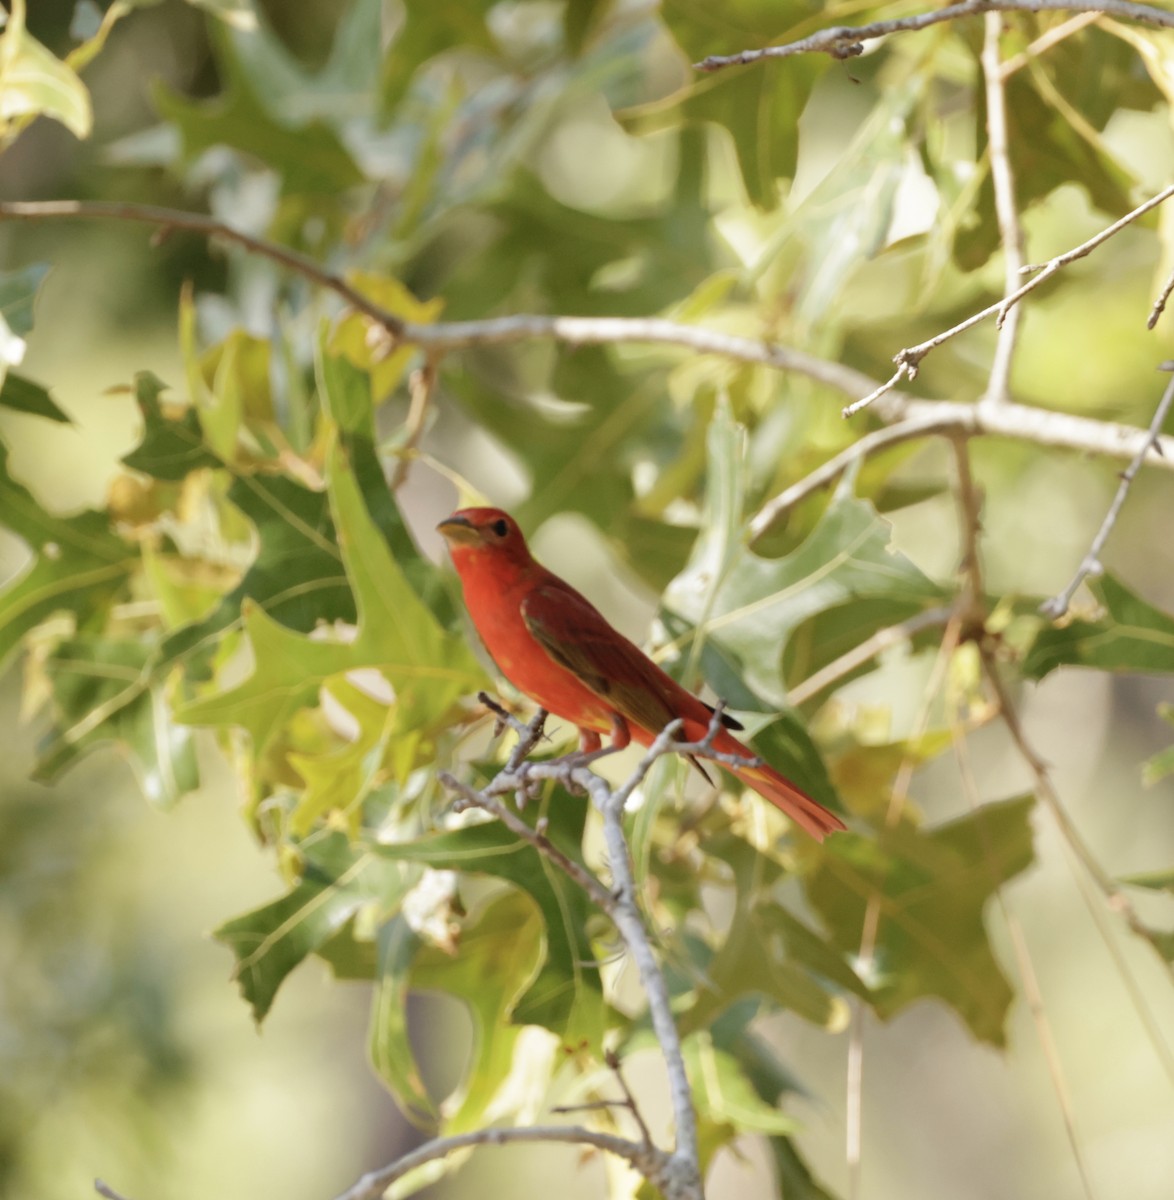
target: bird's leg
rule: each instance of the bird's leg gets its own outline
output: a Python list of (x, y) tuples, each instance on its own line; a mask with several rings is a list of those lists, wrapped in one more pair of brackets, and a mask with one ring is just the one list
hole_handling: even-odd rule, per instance
[(580, 750), (572, 756), (575, 766), (585, 766), (601, 758), (626, 748), (631, 743), (631, 734), (627, 722), (619, 713), (612, 714), (611, 742), (607, 747), (602, 746), (600, 734), (596, 731), (580, 728)]

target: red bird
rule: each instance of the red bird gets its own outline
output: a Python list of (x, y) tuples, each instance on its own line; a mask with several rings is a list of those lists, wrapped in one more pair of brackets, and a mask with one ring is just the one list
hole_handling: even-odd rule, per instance
[[(583, 751), (600, 749), (600, 733), (609, 733), (617, 750), (634, 738), (646, 746), (675, 718), (683, 721), (682, 737), (694, 743), (705, 739), (714, 710), (667, 675), (640, 648), (613, 628), (585, 597), (534, 560), (514, 519), (495, 508), (465, 508), (454, 513), (437, 526), (449, 545), (475, 627), (500, 670), (520, 690), (550, 712), (578, 726)], [(733, 773), (817, 839), (844, 828), (843, 821), (766, 764), (735, 768)], [(755, 754), (727, 731), (743, 727), (723, 713), (723, 726), (712, 744), (719, 752), (753, 758)]]

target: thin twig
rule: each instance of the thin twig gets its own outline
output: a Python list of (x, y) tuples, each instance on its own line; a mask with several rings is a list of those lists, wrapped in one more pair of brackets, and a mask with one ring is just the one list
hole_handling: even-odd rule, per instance
[(864, 665), (891, 647), (908, 641), (924, 630), (947, 624), (954, 612), (953, 607), (941, 606), (918, 613), (896, 624), (879, 630), (870, 637), (787, 691), (787, 702), (795, 707), (801, 705), (859, 667)]
[(916, 366), (901, 360), (895, 373), (886, 381), (841, 409), (841, 416), (846, 419), (850, 418), (896, 388), (904, 378), (914, 378), (916, 374)]
[[(1146, 436), (1132, 460), (1120, 476), (1119, 486), (1102, 524), (1069, 584), (1058, 594), (1041, 604), (1041, 612), (1054, 620), (1065, 614), (1075, 593), (1083, 581), (1091, 575), (1098, 575), (1102, 572), (1101, 553), (1117, 521), (1133, 482), (1150, 450), (1156, 449), (1159, 432), (1174, 401), (1174, 375), (1172, 375), (1158, 405)], [(1174, 360), (1161, 365), (1161, 370), (1174, 372)]]
[(748, 523), (747, 529), (751, 544), (763, 536), (788, 512), (810, 495), (832, 484), (854, 463), (892, 446), (920, 437), (942, 432), (942, 416), (955, 406), (940, 404), (928, 404), (924, 413), (895, 425), (871, 431), (764, 504)]
[(204, 214), (157, 206), (118, 202), (56, 200), (31, 202), (0, 202), (0, 220), (99, 220), (152, 225), (167, 230), (183, 230), (197, 233), (210, 240), (219, 240), (239, 245), (251, 254), (269, 259), (337, 295), (354, 308), (395, 334), (401, 334), (407, 325), (402, 319), (369, 299), (341, 276), (309, 257), (286, 246), (253, 235)]
[(806, 38), (783, 45), (743, 51), (732, 55), (713, 55), (693, 65), (699, 71), (712, 72), (733, 66), (746, 65), (767, 59), (782, 58), (809, 53), (827, 53), (836, 58), (849, 58), (863, 53), (865, 41), (895, 33), (917, 31), (941, 23), (990, 12), (1032, 12), (1061, 11), (1106, 13), (1122, 19), (1168, 28), (1174, 27), (1174, 13), (1126, 0), (1096, 0), (1087, 3), (1080, 0), (964, 0), (964, 2), (914, 16), (881, 21), (858, 27), (837, 26), (822, 30)]
[(639, 1129), (644, 1143), (648, 1145), (652, 1145), (652, 1137), (639, 1107), (623, 1073), (619, 1057), (614, 1051), (610, 1050), (605, 1053), (605, 1062), (615, 1077), (625, 1099), (625, 1105), (630, 1112)]
[[(986, 98), (989, 160), (1004, 263), (1004, 295), (1010, 295), (1015, 291), (1020, 279), (1023, 262), (1023, 237), (1016, 201), (1013, 171), (1010, 156), (1005, 95), (1000, 50), (1002, 18), (998, 12), (988, 12), (984, 19), (984, 42), (980, 57)], [(984, 400), (988, 403), (1004, 403), (1008, 398), (1011, 369), (1021, 312), (1019, 305), (1005, 307), (1000, 314), (998, 335)]]
[(643, 1145), (618, 1136), (574, 1126), (530, 1126), (526, 1127), (490, 1128), (431, 1140), (386, 1166), (363, 1175), (350, 1188), (339, 1194), (336, 1200), (379, 1200), (390, 1186), (413, 1170), (462, 1149), (478, 1146), (493, 1146), (520, 1143), (556, 1142), (589, 1146), (608, 1152), (626, 1160), (645, 1177), (654, 1180), (662, 1176), (668, 1156), (653, 1146)]
[(1047, 30), (1034, 40), (1022, 51), (1003, 61), (1000, 71), (1001, 78), (1005, 81), (1032, 61), (1063, 41), (1098, 21), (1102, 14), (1098, 11), (1090, 11), (1078, 14)]
[(886, 394), (900, 381), (902, 367), (907, 378), (915, 378), (921, 363), (930, 352), (956, 336), (976, 326), (991, 316), (996, 316), (996, 327), (1001, 327), (1019, 302), (1064, 267), (1086, 256), (1117, 233), (1174, 195), (1174, 185), (1170, 185), (1109, 226), (1079, 245), (1043, 263), (1023, 266), (1018, 275), (1032, 273), (1032, 278), (997, 301), (923, 342), (900, 350), (893, 359), (900, 369), (889, 381), (844, 409), (845, 415), (852, 415)]
[(391, 344), (413, 344), (430, 355), (479, 346), (548, 339), (573, 346), (627, 343), (665, 344), (804, 375), (842, 391), (853, 393), (859, 376), (850, 369), (778, 344), (660, 318), (583, 317), (521, 314), (475, 321), (423, 323), (407, 321), (366, 297), (342, 276), (290, 248), (244, 232), (209, 216), (156, 206), (88, 201), (46, 201), (38, 202), (0, 202), (0, 220), (103, 220), (150, 224), (166, 229), (187, 230), (239, 245), (248, 252), (269, 259), (329, 290), (388, 332)]
[[(845, 1153), (849, 1176), (849, 1200), (859, 1200), (862, 1182), (862, 1148), (864, 1031), (867, 1012), (864, 1001), (854, 997), (849, 1030), (846, 1082)], [(941, 686), (953, 653), (959, 642), (961, 624), (955, 615), (948, 624), (907, 741), (909, 747), (898, 768), (884, 819), (885, 831), (896, 826), (907, 802), (913, 775), (917, 764), (913, 747), (928, 728), (933, 698)], [(879, 936), (881, 912), (881, 894), (879, 888), (871, 891), (866, 905), (856, 960), (858, 975), (867, 980), (872, 973)]]

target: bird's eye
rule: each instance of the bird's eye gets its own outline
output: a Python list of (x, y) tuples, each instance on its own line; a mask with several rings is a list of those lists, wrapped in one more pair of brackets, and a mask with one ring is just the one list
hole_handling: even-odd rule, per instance
[(508, 526), (506, 520), (499, 519), (492, 524), (493, 531), (497, 537), (504, 538), (508, 532)]

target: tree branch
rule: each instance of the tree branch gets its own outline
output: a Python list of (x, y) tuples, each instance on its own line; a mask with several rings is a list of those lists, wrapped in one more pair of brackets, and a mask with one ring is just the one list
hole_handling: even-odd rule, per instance
[[(928, 436), (973, 437), (1001, 437), (1127, 460), (1151, 445), (1149, 432), (1140, 428), (1007, 402), (999, 405), (918, 400), (903, 393), (890, 393), (872, 410), (890, 426), (868, 433), (763, 505), (747, 524), (751, 543), (759, 539), (804, 498), (832, 484), (859, 460), (903, 442)], [(1153, 441), (1147, 464), (1168, 470), (1174, 469), (1174, 437), (1159, 434)]]
[[(1165, 453), (1160, 449), (1159, 432), (1174, 401), (1174, 376), (1172, 376), (1157, 407), (1149, 428), (1129, 465), (1121, 474), (1119, 486), (1102, 524), (1069, 584), (1059, 594), (1045, 602), (1040, 608), (1043, 613), (1054, 620), (1066, 612), (1074, 594), (1082, 582), (1091, 575), (1100, 574), (1103, 569), (1100, 559), (1103, 549), (1117, 521), (1133, 482), (1150, 450), (1155, 449), (1160, 457)], [(1160, 369), (1174, 372), (1174, 361), (1166, 361)]]
[(663, 344), (805, 375), (845, 393), (856, 394), (858, 373), (830, 362), (778, 344), (660, 318), (583, 317), (521, 314), (475, 321), (424, 323), (407, 321), (366, 297), (343, 277), (295, 250), (239, 230), (212, 217), (175, 209), (133, 204), (89, 201), (46, 201), (38, 202), (0, 202), (0, 220), (100, 220), (138, 223), (199, 233), (209, 239), (227, 241), (261, 257), (267, 258), (329, 291), (366, 316), (389, 335), (387, 345), (413, 344), (435, 360), (449, 351), (480, 346), (546, 339), (574, 346), (625, 343)]
[[(716, 752), (713, 742), (722, 728), (722, 706), (718, 704), (705, 738), (698, 742), (679, 741), (681, 721), (673, 721), (657, 736), (626, 781), (614, 788), (588, 768), (595, 755), (576, 753), (545, 762), (522, 761), (542, 736), (539, 717), (526, 726), (484, 694), (480, 697), (505, 723), (519, 732), (520, 741), (501, 772), (484, 789), (477, 790), (446, 773), (440, 777), (445, 786), (458, 793), (459, 803), (483, 808), (566, 872), (611, 919), (637, 966), (648, 1003), (650, 1020), (666, 1065), (676, 1129), (676, 1149), (653, 1163), (658, 1173), (645, 1176), (671, 1200), (702, 1200), (698, 1136), (692, 1095), (666, 981), (655, 956), (640, 909), (623, 823), (625, 804), (659, 758), (670, 753), (705, 755), (731, 766), (751, 765), (755, 761)], [(552, 844), (541, 828), (532, 828), (499, 798), (510, 793), (525, 799), (537, 781), (552, 779), (589, 796), (603, 819), (604, 840), (614, 886), (609, 890), (591, 873)], [(360, 1200), (349, 1195), (339, 1200)]]
[(1119, 0), (1097, 0), (1085, 3), (1080, 0), (964, 0), (964, 2), (914, 16), (881, 21), (858, 27), (835, 26), (822, 30), (806, 38), (782, 45), (749, 50), (730, 55), (714, 55), (694, 64), (695, 69), (710, 73), (732, 66), (746, 65), (767, 59), (783, 58), (808, 53), (826, 53), (839, 60), (863, 54), (865, 41), (895, 33), (919, 31), (937, 24), (991, 12), (1096, 12), (1159, 27), (1174, 28), (1174, 13), (1148, 5)]
[[(1046, 281), (1064, 267), (1088, 254), (1121, 230), (1174, 195), (1174, 185), (1170, 185), (1083, 243), (1041, 264), (1020, 267), (1019, 274), (1033, 273), (1033, 279), (1004, 295), (1002, 299), (989, 305), (948, 329), (921, 343), (901, 350), (893, 357), (899, 368), (890, 379), (844, 409), (844, 416), (851, 416), (895, 388), (904, 377), (915, 378), (921, 362), (934, 349), (992, 316), (996, 316), (996, 325), (1001, 328), (1019, 301)], [(1150, 329), (1156, 321), (1155, 312), (1161, 313), (1156, 303), (1149, 320)]]
[(365, 1174), (335, 1200), (378, 1200), (390, 1186), (413, 1170), (464, 1148), (522, 1143), (555, 1142), (594, 1147), (624, 1159), (647, 1178), (655, 1180), (663, 1173), (668, 1156), (656, 1147), (633, 1142), (621, 1137), (576, 1126), (531, 1126), (527, 1127), (491, 1128), (431, 1140), (386, 1166)]

